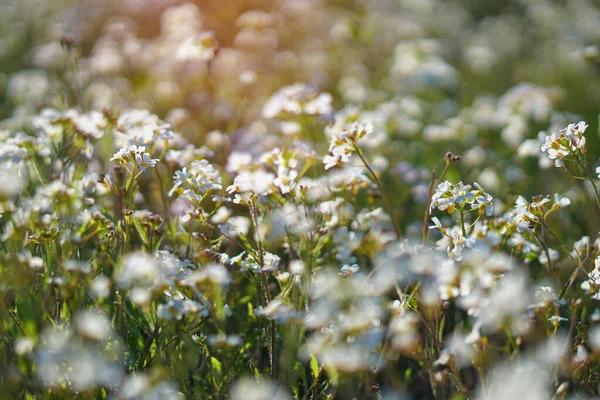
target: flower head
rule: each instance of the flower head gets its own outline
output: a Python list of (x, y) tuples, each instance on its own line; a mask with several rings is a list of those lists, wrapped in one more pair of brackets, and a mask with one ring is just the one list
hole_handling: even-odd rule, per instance
[(586, 140), (584, 133), (588, 126), (584, 121), (582, 121), (576, 124), (570, 124), (558, 133), (553, 133), (550, 135), (545, 137), (545, 141), (541, 148), (542, 152), (547, 152), (549, 158), (554, 161), (554, 166), (559, 167), (564, 166), (564, 159), (571, 154), (582, 154), (586, 152)]
[(113, 156), (109, 161), (118, 161), (120, 164), (125, 165), (129, 163), (136, 167), (141, 169), (141, 171), (146, 171), (146, 169), (155, 167), (159, 160), (151, 158), (150, 154), (146, 152), (146, 146), (126, 145), (117, 152)]

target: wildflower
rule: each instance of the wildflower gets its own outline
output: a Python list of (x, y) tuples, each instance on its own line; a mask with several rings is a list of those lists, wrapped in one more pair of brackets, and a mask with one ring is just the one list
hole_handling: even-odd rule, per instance
[(330, 139), (329, 152), (330, 154), (325, 156), (322, 161), (325, 165), (325, 169), (329, 169), (335, 166), (343, 166), (349, 161), (350, 157), (355, 150), (355, 147), (358, 140), (373, 132), (373, 126), (370, 124), (354, 123), (347, 125), (339, 132), (334, 132)]
[(274, 182), (275, 176), (271, 173), (261, 170), (257, 170), (255, 171), (243, 171), (235, 177), (233, 184), (226, 189), (229, 194), (238, 193), (250, 193), (258, 195), (263, 195), (269, 192)]
[(102, 113), (97, 111), (91, 111), (91, 112), (76, 116), (75, 122), (75, 128), (81, 133), (94, 139), (99, 139), (103, 137), (107, 124), (106, 116)]
[(564, 160), (568, 155), (573, 154), (580, 155), (586, 153), (586, 140), (584, 133), (588, 126), (583, 120), (577, 124), (570, 124), (558, 133), (553, 133), (550, 135), (545, 137), (545, 141), (541, 148), (542, 152), (547, 152), (549, 158), (554, 161), (555, 168), (564, 166)]
[(258, 381), (252, 378), (241, 378), (233, 384), (231, 392), (231, 400), (263, 400), (267, 399), (278, 400), (291, 400), (292, 398), (282, 387), (275, 382), (270, 380), (264, 380)]
[(466, 337), (460, 334), (455, 334), (449, 339), (447, 344), (442, 351), (439, 358), (434, 363), (434, 365), (448, 365), (453, 361), (462, 366), (468, 365), (470, 363), (475, 352), (473, 347), (466, 341)]
[(161, 120), (155, 115), (146, 110), (130, 110), (122, 113), (119, 117), (114, 135), (118, 145), (124, 146), (129, 145), (144, 146), (148, 148), (152, 148), (157, 144), (166, 147), (166, 144), (175, 142), (182, 147), (187, 143), (183, 138), (169, 129), (170, 125)]
[(558, 293), (555, 292), (554, 289), (548, 286), (540, 286), (536, 291), (534, 296), (537, 302), (534, 305), (534, 307), (542, 308), (547, 306), (551, 304), (555, 307), (559, 307), (566, 304), (566, 300), (560, 299)]
[(277, 187), (283, 195), (291, 192), (295, 186), (298, 173), (296, 169), (299, 163), (297, 157), (297, 153), (289, 150), (280, 150), (278, 147), (273, 150), (265, 154), (261, 157), (261, 161), (275, 169), (276, 169), (277, 174), (273, 181), (273, 185)]
[(106, 318), (95, 311), (85, 311), (75, 315), (76, 330), (55, 328), (48, 329), (42, 334), (39, 340), (40, 345), (34, 355), (36, 363), (36, 373), (41, 383), (50, 388), (57, 389), (65, 389), (73, 391), (84, 391), (93, 390), (99, 387), (112, 388), (120, 384), (124, 370), (121, 362), (122, 356), (121, 346), (114, 338), (113, 328)]
[(553, 209), (563, 208), (568, 206), (571, 205), (571, 201), (568, 197), (555, 193), (553, 197)]
[(492, 196), (485, 192), (481, 186), (476, 181), (474, 184), (476, 190), (471, 190), (471, 185), (465, 185), (461, 182), (454, 184), (448, 181), (446, 181), (439, 184), (434, 194), (431, 199), (430, 212), (435, 208), (442, 210), (446, 210), (449, 214), (453, 214), (458, 210), (462, 210), (467, 204), (473, 210), (483, 210), (487, 216), (491, 216), (492, 212)]
[(242, 338), (238, 335), (225, 335), (224, 333), (220, 333), (216, 335), (212, 335), (208, 337), (208, 344), (211, 346), (226, 348), (242, 346), (243, 342)]
[(113, 156), (109, 161), (118, 161), (122, 165), (132, 164), (135, 168), (140, 168), (141, 171), (145, 171), (149, 168), (153, 168), (159, 160), (151, 158), (150, 154), (146, 152), (146, 146), (126, 145), (117, 152)]
[(169, 192), (169, 197), (177, 193), (190, 200), (200, 201), (205, 193), (222, 189), (221, 181), (221, 177), (217, 169), (206, 160), (194, 161), (189, 166), (175, 172), (174, 179), (174, 186)]
[(34, 347), (34, 342), (30, 339), (26, 337), (23, 337), (16, 340), (13, 346), (15, 353), (19, 355), (23, 355), (31, 353)]
[(568, 321), (568, 319), (563, 317), (557, 316), (559, 315), (554, 315), (547, 320), (551, 322), (555, 326), (560, 326), (560, 323), (563, 322)]
[(251, 153), (235, 151), (228, 155), (227, 164), (225, 170), (230, 173), (234, 173), (239, 171), (243, 169), (247, 165), (251, 164), (253, 158)]
[(163, 319), (171, 321), (172, 320), (181, 320), (186, 315), (191, 314), (205, 317), (209, 315), (208, 304), (200, 302), (187, 298), (181, 292), (176, 292), (172, 294), (167, 292), (167, 298), (166, 303), (160, 304), (157, 308), (157, 316)]
[(14, 164), (10, 162), (6, 162), (2, 163), (0, 160), (0, 198), (16, 198), (24, 191), (28, 182), (27, 170), (23, 164)]
[(594, 326), (590, 331), (589, 333), (588, 340), (594, 352), (596, 353), (600, 352), (600, 327), (596, 326)]
[(168, 276), (161, 266), (161, 263), (155, 258), (140, 252), (126, 254), (123, 259), (121, 267), (116, 276), (116, 281), (119, 286), (123, 288), (132, 288), (130, 296), (135, 303), (139, 305), (143, 305), (148, 304), (151, 294), (154, 290), (168, 284)]
[(102, 314), (96, 311), (83, 311), (78, 314), (75, 322), (77, 333), (81, 336), (94, 341), (103, 341), (108, 340), (111, 334), (111, 326), (109, 320)]
[(598, 290), (600, 287), (600, 257), (597, 257), (594, 262), (596, 267), (588, 275), (588, 279), (581, 284), (581, 288), (588, 293), (591, 293), (593, 299), (600, 299), (600, 293)]
[(161, 380), (157, 380), (156, 377), (141, 373), (132, 374), (126, 377), (123, 383), (118, 389), (119, 399), (128, 400), (133, 400), (141, 398), (172, 400), (181, 400), (184, 398), (178, 390), (177, 385), (172, 382)]
[(225, 267), (221, 264), (210, 264), (190, 273), (182, 282), (183, 283), (189, 286), (201, 282), (209, 282), (214, 285), (224, 286), (230, 283), (231, 279), (229, 273)]
[[(550, 261), (557, 261), (560, 257), (560, 253), (557, 251), (553, 249), (548, 249), (548, 252), (550, 256)], [(545, 253), (541, 253), (538, 259), (539, 259), (539, 263), (547, 265), (549, 261), (547, 256)]]
[(521, 233), (525, 231), (533, 232), (533, 227), (538, 221), (538, 217), (531, 212), (537, 207), (543, 205), (546, 201), (529, 204), (525, 198), (521, 196), (519, 196), (516, 201), (514, 210), (512, 216), (518, 232)]
[(356, 264), (352, 264), (354, 265), (344, 265), (341, 269), (341, 275), (346, 276), (348, 276), (356, 273), (361, 268)]
[(176, 50), (175, 55), (176, 59), (180, 61), (208, 61), (214, 58), (216, 50), (217, 44), (213, 34), (209, 32), (203, 32), (194, 36), (187, 37), (182, 40)]
[(573, 244), (573, 251), (570, 252), (570, 256), (574, 259), (580, 258), (581, 259), (585, 259), (588, 255), (590, 251), (590, 240), (589, 236), (583, 236)]
[(278, 270), (281, 258), (277, 255), (269, 252), (265, 252), (263, 256), (263, 265), (262, 270), (259, 264), (257, 259), (251, 256), (245, 252), (241, 252), (238, 256), (231, 258), (231, 262), (240, 266), (242, 271), (244, 272), (248, 270), (251, 270), (257, 273), (261, 273), (261, 270), (265, 272), (273, 272)]
[(305, 263), (301, 260), (294, 260), (289, 263), (288, 268), (289, 272), (294, 275), (302, 275), (305, 270)]
[(304, 84), (295, 84), (295, 85), (284, 87), (274, 94), (265, 104), (263, 108), (262, 114), (264, 118), (271, 119), (287, 115), (328, 115), (332, 113), (332, 96), (327, 93), (320, 93), (314, 88)]

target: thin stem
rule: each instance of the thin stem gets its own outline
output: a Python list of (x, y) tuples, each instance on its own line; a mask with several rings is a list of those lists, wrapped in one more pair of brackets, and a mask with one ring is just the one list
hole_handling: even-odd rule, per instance
[(423, 237), (422, 244), (425, 245), (427, 241), (428, 234), (429, 228), (429, 219), (430, 215), (431, 201), (435, 184), (435, 178), (436, 176), (435, 171), (432, 171), (431, 181), (430, 183), (428, 200), (426, 208), (424, 217), (423, 230)]
[(402, 239), (403, 235), (394, 214), (392, 206), (386, 193), (381, 182), (376, 174), (370, 166), (364, 157), (359, 147), (355, 143), (354, 147), (355, 151), (370, 174), (381, 193), (384, 203), (384, 205), (392, 221), (396, 235), (398, 239)]
[(537, 235), (535, 232), (534, 234), (536, 238), (540, 244), (548, 261), (548, 277), (552, 280), (550, 281), (555, 280), (554, 273), (550, 252), (548, 246), (546, 242), (545, 233), (544, 236), (544, 240)]
[(438, 180), (438, 185), (441, 183), (445, 176), (451, 165), (451, 162), (447, 160), (445, 166), (444, 170), (443, 171)]
[(543, 225), (559, 244), (564, 253), (570, 258), (585, 275), (587, 275), (587, 272), (583, 267), (580, 262), (573, 257), (568, 250), (560, 240), (555, 234), (547, 225), (544, 221), (540, 219), (540, 223)]
[(583, 169), (585, 173), (586, 177), (591, 184), (594, 191), (595, 196), (598, 209), (600, 212), (600, 195), (597, 187), (594, 181), (594, 178), (587, 167), (581, 160), (577, 155), (575, 152), (572, 152), (577, 162)]
[(462, 233), (463, 236), (466, 240), (467, 235), (464, 219), (464, 210), (462, 206), (460, 208), (460, 221)]
[(131, 172), (131, 177), (128, 185), (126, 191), (126, 203), (127, 209), (131, 209), (133, 201), (133, 188), (136, 183), (136, 166), (134, 165), (133, 169)]
[[(261, 283), (264, 299), (263, 297), (264, 307), (271, 301), (271, 296), (268, 285), (267, 277), (263, 267), (265, 267), (264, 260), (264, 249), (262, 239), (260, 233), (260, 228), (258, 222), (258, 211), (256, 203), (256, 197), (253, 195), (250, 210), (252, 220), (259, 249), (259, 262)], [(275, 338), (276, 330), (274, 321), (271, 318), (269, 340), (269, 359), (271, 376), (275, 378), (276, 374), (275, 347)]]
[(430, 185), (429, 190), (429, 195), (428, 199), (427, 206), (424, 218), (423, 231), (423, 240), (422, 244), (425, 245), (426, 243), (429, 230), (428, 222), (429, 220), (431, 209), (431, 199), (433, 195), (434, 188), (441, 183), (449, 169), (452, 163), (448, 158), (446, 158), (445, 167), (436, 184), (435, 179), (435, 171), (436, 170), (432, 171), (432, 176)]
[(161, 176), (157, 166), (154, 170), (156, 176), (162, 203), (163, 203), (163, 208), (165, 217), (167, 224), (168, 229), (170, 238), (173, 243), (175, 242), (175, 234), (170, 213), (168, 198), (167, 194), (163, 185)]
[(35, 155), (32, 150), (31, 152), (30, 150), (30, 154), (33, 166), (39, 180), (42, 185), (44, 185), (44, 180), (42, 177), (40, 169), (36, 159), (35, 160)]

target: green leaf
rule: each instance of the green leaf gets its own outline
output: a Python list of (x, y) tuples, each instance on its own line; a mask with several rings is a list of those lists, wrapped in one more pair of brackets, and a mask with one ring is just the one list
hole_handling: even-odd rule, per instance
[(315, 379), (319, 376), (320, 370), (318, 362), (315, 356), (311, 354), (310, 357), (310, 366), (313, 376)]
[(450, 372), (449, 371), (448, 376), (450, 380), (458, 390), (463, 390), (463, 386), (460, 381), (453, 373)]
[(253, 247), (250, 243), (246, 235), (241, 232), (239, 232), (239, 237), (245, 249), (245, 251), (252, 255), (253, 252)]
[(220, 375), (221, 374), (222, 366), (221, 362), (217, 359), (215, 357), (211, 357), (211, 362), (213, 371)]
[(443, 340), (443, 332), (445, 324), (445, 316), (444, 316), (441, 321), (439, 330), (438, 334), (438, 338), (439, 342), (442, 342)]
[(148, 239), (146, 234), (138, 219), (132, 216), (132, 219), (134, 223), (134, 225), (143, 242), (148, 246)]
[(253, 297), (252, 295), (248, 295), (241, 298), (236, 301), (237, 304), (245, 304), (251, 301)]

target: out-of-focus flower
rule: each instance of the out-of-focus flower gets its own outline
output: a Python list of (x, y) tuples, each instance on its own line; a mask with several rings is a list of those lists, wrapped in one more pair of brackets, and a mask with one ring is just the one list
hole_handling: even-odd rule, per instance
[(262, 195), (267, 194), (274, 184), (275, 176), (271, 173), (270, 173), (260, 169), (253, 171), (243, 171), (234, 178), (234, 183), (226, 188), (227, 192), (231, 194), (236, 193), (242, 194), (246, 193), (250, 193), (258, 195)]
[(264, 105), (262, 114), (264, 118), (270, 119), (288, 115), (312, 115), (316, 116), (323, 115), (328, 115), (332, 113), (332, 98), (330, 94), (326, 93), (320, 93), (314, 88), (304, 84), (297, 84), (279, 89)]
[(275, 383), (269, 380), (260, 382), (252, 378), (241, 378), (233, 384), (230, 395), (232, 400), (290, 400), (292, 399), (282, 386)]

